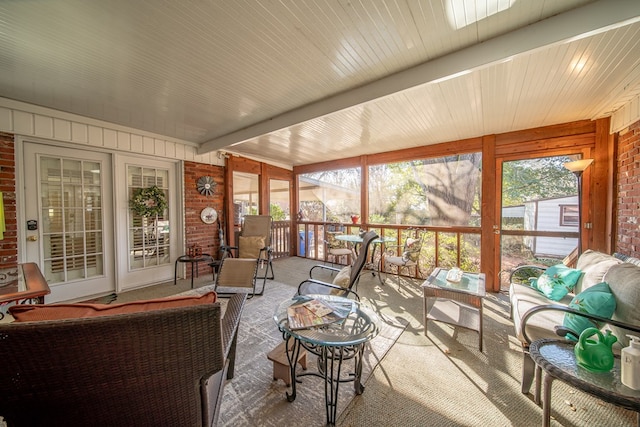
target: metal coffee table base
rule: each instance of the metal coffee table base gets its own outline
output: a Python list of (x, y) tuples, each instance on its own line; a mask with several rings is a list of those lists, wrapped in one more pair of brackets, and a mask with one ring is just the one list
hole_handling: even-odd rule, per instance
[[(307, 376), (315, 376), (325, 379), (325, 399), (327, 426), (335, 426), (337, 415), (337, 406), (339, 386), (343, 382), (354, 382), (354, 392), (358, 395), (363, 393), (365, 387), (361, 384), (362, 364), (362, 359), (364, 344), (349, 346), (322, 346), (303, 343), (299, 340), (285, 334), (284, 338), (290, 346), (289, 340), (293, 340), (292, 352), (287, 353), (291, 374), (291, 393), (286, 393), (288, 402), (293, 402), (296, 398), (296, 386), (298, 377)], [(296, 362), (302, 347), (318, 356), (318, 372), (304, 372), (296, 375)], [(355, 366), (355, 373), (349, 373), (347, 378), (340, 378), (343, 361), (354, 358)]]

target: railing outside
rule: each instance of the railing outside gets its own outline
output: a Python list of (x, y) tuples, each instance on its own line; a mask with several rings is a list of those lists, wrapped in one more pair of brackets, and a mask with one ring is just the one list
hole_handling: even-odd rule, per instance
[(273, 258), (290, 257), (291, 245), (291, 225), (290, 221), (272, 221), (272, 235), (271, 239), (273, 251)]
[[(380, 237), (392, 240), (386, 246), (394, 246), (392, 254), (399, 256), (406, 238), (411, 237), (424, 239), (417, 269), (408, 271), (409, 277), (419, 278), (426, 278), (437, 267), (451, 267), (458, 266), (466, 271), (475, 272), (480, 272), (480, 243), (481, 231), (480, 227), (439, 227), (407, 225), (371, 225), (368, 229), (376, 231)], [(324, 261), (325, 257), (325, 248), (324, 241), (325, 229), (334, 224), (319, 222), (304, 222), (298, 224), (298, 256)], [(344, 224), (344, 234), (358, 234), (362, 228), (359, 224)], [(376, 258), (375, 263), (381, 265), (381, 259)]]

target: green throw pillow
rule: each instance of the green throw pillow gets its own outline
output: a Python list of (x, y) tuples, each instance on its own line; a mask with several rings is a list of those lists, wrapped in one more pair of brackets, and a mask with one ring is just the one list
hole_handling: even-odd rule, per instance
[[(611, 292), (607, 283), (603, 282), (588, 288), (574, 297), (570, 303), (569, 308), (579, 311), (607, 318), (611, 318), (616, 308), (616, 303), (614, 295)], [(579, 335), (586, 329), (590, 327), (594, 327), (594, 323), (585, 317), (571, 313), (566, 313), (562, 325), (574, 331)], [(602, 325), (596, 324), (599, 329)], [(570, 339), (575, 340), (572, 337), (566, 336)]]
[(565, 296), (574, 288), (582, 273), (580, 270), (570, 268), (562, 264), (558, 264), (548, 268), (532, 285), (541, 292), (548, 298), (554, 301), (559, 301)]

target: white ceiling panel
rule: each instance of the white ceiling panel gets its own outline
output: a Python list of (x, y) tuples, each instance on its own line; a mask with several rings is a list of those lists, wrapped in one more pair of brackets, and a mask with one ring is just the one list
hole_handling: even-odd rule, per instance
[(640, 2), (627, 0), (246, 0), (224, 1), (34, 0), (0, 2), (0, 96), (200, 144), (200, 152), (219, 149), (296, 166), (310, 163), (609, 115), (640, 92)]

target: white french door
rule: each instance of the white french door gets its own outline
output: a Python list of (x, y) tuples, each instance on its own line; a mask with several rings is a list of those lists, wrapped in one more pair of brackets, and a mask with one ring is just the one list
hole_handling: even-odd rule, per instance
[[(118, 291), (127, 290), (174, 279), (174, 260), (182, 254), (180, 242), (182, 238), (180, 213), (182, 208), (181, 195), (177, 182), (179, 162), (121, 155), (115, 156), (116, 192), (117, 207), (116, 212), (117, 260)], [(134, 213), (129, 206), (129, 201), (137, 190), (150, 188), (157, 187), (166, 197), (167, 207), (162, 213), (149, 216), (142, 216)]]
[(25, 262), (34, 262), (38, 264), (51, 289), (51, 294), (45, 298), (48, 303), (69, 300), (75, 300), (116, 291), (113, 263), (113, 244), (112, 167), (110, 154), (54, 146), (43, 143), (25, 142), (23, 146), (23, 171), (21, 178), (24, 184), (24, 205), (22, 241)]

